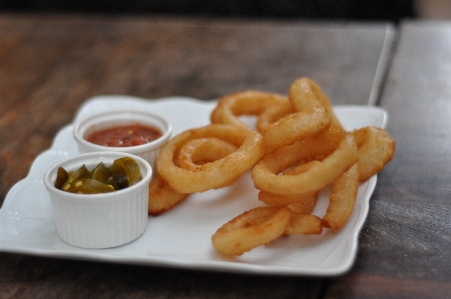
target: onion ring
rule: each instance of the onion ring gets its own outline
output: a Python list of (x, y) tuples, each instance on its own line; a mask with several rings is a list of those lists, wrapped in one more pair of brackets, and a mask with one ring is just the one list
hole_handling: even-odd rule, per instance
[(217, 138), (201, 138), (195, 139), (185, 143), (181, 148), (178, 155), (178, 159), (179, 167), (187, 170), (194, 171), (199, 171), (202, 165), (206, 163), (215, 161), (221, 159), (230, 154), (236, 151), (238, 147), (232, 144)]
[(370, 126), (355, 130), (352, 133), (356, 140), (359, 150), (359, 177), (360, 181), (365, 181), (375, 174), (382, 170), (385, 166), (393, 157), (396, 147), (395, 142), (385, 130), (378, 127)]
[(318, 193), (315, 193), (315, 194), (305, 197), (301, 200), (295, 202), (288, 205), (286, 206), (289, 208), (294, 212), (298, 213), (299, 214), (308, 214), (312, 213), (316, 205), (318, 197)]
[(300, 194), (291, 194), (285, 195), (277, 194), (263, 190), (258, 191), (258, 200), (268, 205), (279, 207), (287, 206), (293, 204), (298, 203), (299, 205), (303, 205), (310, 206), (316, 203), (317, 192), (312, 193)]
[[(322, 92), (320, 87), (311, 80), (307, 78), (302, 78), (297, 80), (290, 86), (289, 95), (289, 105), (285, 102), (280, 105), (270, 107), (261, 114), (257, 122), (257, 130), (263, 134), (267, 148), (270, 149), (276, 149), (290, 144), (296, 141), (311, 137), (307, 135), (315, 135), (310, 138), (317, 139), (322, 139), (321, 144), (322, 147), (327, 146), (329, 152), (337, 146), (338, 142), (329, 142), (335, 140), (341, 140), (345, 133), (345, 131), (333, 112), (331, 104), (326, 95)], [(317, 109), (321, 109), (323, 125), (321, 119), (311, 113)], [(328, 130), (321, 132), (321, 124), (325, 127), (329, 126)], [(301, 118), (303, 122), (298, 122)], [(307, 139), (306, 143), (311, 142)], [(300, 116), (296, 113), (302, 113)], [(310, 115), (310, 119), (306, 117)], [(309, 127), (305, 126), (309, 123)]]
[(321, 106), (325, 107), (327, 111), (329, 111), (335, 123), (339, 124), (338, 118), (336, 116), (333, 112), (332, 106), (328, 98), (322, 91), (319, 85), (307, 77), (303, 77), (293, 82), (289, 90), (289, 100), (293, 107), (295, 111), (301, 111), (305, 109)]
[(298, 147), (297, 145), (299, 155), (303, 157), (308, 157), (311, 159), (317, 157), (330, 155), (336, 149), (347, 133), (342, 126), (338, 123), (332, 122), (328, 129), (314, 136), (308, 137), (298, 142)]
[(350, 134), (346, 134), (335, 151), (321, 161), (321, 163), (313, 166), (307, 171), (303, 173), (295, 175), (279, 175), (280, 172), (300, 159), (305, 158), (299, 156), (299, 143), (289, 147), (285, 147), (265, 155), (255, 166), (252, 173), (252, 178), (257, 189), (263, 190), (279, 194), (298, 194), (313, 193), (321, 189), (336, 179), (358, 160), (358, 148), (354, 137)]
[(149, 188), (149, 200), (148, 211), (149, 215), (156, 216), (164, 213), (172, 208), (177, 204), (185, 199), (188, 194), (181, 193), (177, 191), (170, 186), (157, 174), (155, 174), (150, 183)]
[(315, 108), (308, 109), (288, 115), (266, 126), (262, 133), (267, 149), (272, 150), (280, 148), (289, 145), (306, 137), (309, 137), (317, 134), (328, 127), (332, 121), (329, 113), (327, 113), (324, 107), (313, 107)]
[[(181, 133), (170, 140), (162, 147), (156, 162), (157, 170), (164, 180), (168, 182), (170, 186), (179, 192), (184, 193), (188, 193), (201, 192), (222, 187), (233, 182), (244, 173), (253, 167), (258, 160), (264, 155), (265, 151), (262, 135), (256, 131), (250, 130), (244, 130), (238, 126), (218, 124), (207, 125), (207, 126), (189, 130)], [(174, 163), (174, 159), (177, 155), (183, 144), (194, 139), (208, 137), (216, 137), (238, 146), (237, 151), (228, 155), (221, 159), (201, 165), (198, 171), (191, 171), (181, 168)]]
[(327, 110), (331, 118), (331, 124), (327, 130), (311, 137), (308, 137), (299, 142), (304, 143), (298, 146), (303, 147), (302, 151), (315, 151), (317, 155), (329, 155), (335, 150), (339, 143), (345, 135), (346, 131), (341, 124), (333, 111), (332, 107), (328, 98), (317, 84), (308, 78), (303, 77), (297, 80), (290, 86), (289, 95), (289, 100), (292, 105), (294, 110), (299, 111), (320, 105)]
[[(304, 194), (291, 194), (287, 195), (275, 194), (271, 192), (260, 190), (258, 194), (258, 200), (259, 200), (269, 205), (276, 206), (287, 206), (294, 211), (301, 214), (307, 214), (312, 212), (316, 204), (318, 194), (317, 192)], [(314, 160), (308, 163), (284, 170), (283, 173), (285, 175), (294, 175), (303, 173), (307, 171), (311, 166), (322, 162)]]
[(301, 234), (305, 235), (318, 234), (322, 234), (322, 223), (320, 218), (314, 215), (308, 214), (310, 215), (295, 213), (293, 212), (291, 215), (290, 220), (285, 230), (284, 235), (288, 235)]
[(270, 124), (277, 121), (282, 118), (290, 114), (295, 113), (291, 104), (288, 100), (286, 101), (281, 101), (280, 103), (272, 105), (268, 107), (259, 115), (257, 119), (256, 128), (260, 133), (264, 132), (265, 128)]
[(273, 93), (267, 93), (251, 90), (239, 92), (221, 98), (215, 108), (210, 115), (211, 123), (216, 124), (228, 124), (250, 129), (247, 125), (239, 119), (239, 115), (259, 115), (269, 107), (273, 105), (278, 105), (285, 102), (288, 102), (287, 97)]
[(356, 163), (348, 169), (343, 175), (334, 182), (330, 198), (330, 202), (324, 215), (322, 221), (324, 227), (335, 229), (339, 229), (347, 222), (353, 211), (358, 192), (359, 180), (359, 172), (358, 163)]
[(285, 207), (281, 208), (271, 207), (258, 207), (243, 213), (226, 223), (215, 232), (212, 237), (212, 243), (215, 249), (222, 253), (233, 256), (241, 255), (245, 252), (278, 238), (284, 233), (287, 225), (289, 223), (292, 211)]
[(318, 89), (313, 87), (317, 86), (313, 81), (304, 77), (299, 79), (292, 83), (289, 89), (289, 99), (295, 111), (300, 111), (311, 108), (322, 106), (322, 105), (317, 98), (317, 94), (313, 91), (318, 91)]

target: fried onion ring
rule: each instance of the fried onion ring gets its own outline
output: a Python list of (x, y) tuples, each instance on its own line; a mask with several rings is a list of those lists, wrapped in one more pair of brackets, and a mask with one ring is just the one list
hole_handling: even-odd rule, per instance
[(312, 213), (316, 205), (318, 197), (318, 193), (313, 194), (307, 197), (304, 197), (300, 200), (298, 196), (298, 201), (294, 202), (286, 206), (289, 208), (294, 212), (298, 213), (299, 214), (308, 214)]
[[(305, 109), (316, 107), (323, 105), (324, 107), (324, 97), (322, 92), (318, 85), (314, 82), (308, 78), (303, 77), (294, 81), (291, 85), (289, 89), (289, 99), (295, 111), (301, 111)], [(328, 104), (326, 108), (331, 108)], [(322, 101), (318, 100), (321, 96)]]
[(288, 100), (286, 101), (282, 101), (279, 103), (270, 106), (266, 109), (258, 116), (256, 126), (257, 131), (261, 133), (265, 130), (268, 125), (279, 120), (280, 119), (293, 113), (295, 113), (291, 104)]
[(288, 206), (296, 203), (300, 205), (310, 206), (314, 207), (314, 203), (316, 203), (317, 191), (312, 194), (308, 193), (304, 194), (291, 194), (285, 195), (277, 194), (263, 190), (258, 191), (258, 200), (266, 204), (277, 207)]
[(212, 237), (212, 243), (215, 249), (222, 253), (233, 256), (240, 255), (247, 251), (276, 239), (284, 233), (291, 217), (292, 211), (285, 207), (281, 208), (271, 207), (258, 207), (243, 213), (226, 223), (215, 232)]
[(321, 189), (336, 179), (357, 161), (358, 157), (358, 148), (354, 137), (350, 134), (346, 134), (335, 151), (323, 159), (320, 164), (315, 165), (309, 168), (306, 172), (295, 175), (279, 175), (280, 172), (304, 157), (299, 157), (299, 144), (297, 144), (274, 151), (265, 155), (255, 166), (252, 173), (252, 178), (257, 189), (263, 190), (279, 194), (298, 194), (313, 193)]
[[(258, 160), (264, 155), (265, 151), (262, 135), (256, 131), (250, 130), (244, 130), (238, 126), (218, 124), (214, 124), (185, 131), (176, 136), (162, 146), (161, 150), (156, 162), (157, 170), (163, 178), (173, 188), (179, 192), (184, 193), (188, 193), (201, 192), (222, 187), (233, 182), (244, 173), (253, 167)], [(182, 146), (187, 142), (199, 138), (208, 138), (215, 137), (239, 146), (237, 150), (221, 159), (201, 165), (198, 171), (192, 171), (184, 169), (175, 164), (174, 160)]]
[(149, 198), (148, 213), (153, 216), (156, 216), (164, 213), (172, 208), (180, 202), (184, 200), (188, 194), (178, 192), (170, 186), (157, 174), (155, 174), (150, 183), (149, 188)]
[(395, 152), (395, 142), (388, 133), (382, 128), (371, 126), (355, 130), (352, 133), (356, 140), (359, 150), (359, 177), (360, 181), (365, 181), (375, 174), (382, 170), (385, 166), (392, 158)]
[[(258, 194), (258, 200), (259, 200), (269, 205), (276, 206), (287, 206), (294, 211), (301, 214), (307, 214), (312, 212), (316, 204), (318, 195), (317, 191), (312, 194), (291, 194), (287, 195), (275, 194), (271, 192), (260, 190)], [(314, 160), (308, 163), (302, 164), (298, 166), (284, 170), (283, 173), (285, 175), (295, 175), (303, 173), (307, 171), (311, 167), (317, 164), (319, 164), (322, 162)]]
[(266, 126), (262, 133), (267, 149), (272, 150), (280, 148), (291, 144), (304, 138), (315, 135), (328, 127), (331, 122), (330, 114), (326, 111), (324, 107), (313, 107), (315, 108), (306, 109), (286, 116)]
[(307, 77), (303, 77), (293, 82), (289, 90), (289, 100), (293, 107), (295, 111), (301, 111), (310, 108), (321, 106), (325, 107), (327, 111), (329, 111), (335, 123), (339, 124), (338, 118), (335, 117), (337, 116), (333, 113), (332, 106), (328, 98), (322, 91), (319, 85)]
[[(149, 187), (149, 215), (158, 215), (168, 210), (183, 200), (190, 194), (224, 187), (232, 184), (246, 172), (253, 168), (251, 177), (258, 192), (258, 200), (268, 205), (249, 210), (237, 216), (219, 228), (211, 237), (214, 249), (226, 255), (237, 256), (285, 235), (304, 234), (321, 234), (324, 228), (340, 229), (349, 221), (356, 203), (359, 184), (384, 168), (394, 155), (395, 143), (384, 129), (369, 127), (347, 132), (334, 113), (330, 101), (317, 84), (305, 76), (292, 83), (287, 96), (250, 90), (236, 93), (222, 97), (210, 115), (211, 125), (185, 131), (174, 137), (161, 148), (156, 163), (155, 176)], [(333, 188), (323, 217), (318, 217), (315, 209), (320, 190), (329, 185)], [(255, 128), (243, 121), (243, 115), (256, 116)]]
[(290, 220), (284, 232), (285, 235), (304, 234), (302, 235), (321, 234), (322, 232), (322, 226), (321, 219), (317, 216), (309, 214), (301, 214), (293, 212), (291, 215)]
[(178, 162), (180, 167), (187, 170), (194, 171), (199, 171), (202, 165), (206, 163), (215, 161), (221, 159), (230, 154), (236, 151), (238, 148), (237, 146), (217, 138), (201, 138), (195, 139), (185, 143), (180, 150), (178, 156)]
[(330, 196), (330, 202), (324, 215), (322, 221), (324, 227), (335, 229), (341, 228), (347, 221), (351, 215), (357, 198), (359, 182), (359, 173), (358, 162), (352, 166), (339, 178), (334, 182), (331, 195)]
[(217, 106), (212, 112), (210, 117), (212, 124), (226, 124), (235, 125), (240, 127), (250, 129), (244, 122), (239, 119), (239, 115), (254, 115), (258, 116), (268, 108), (274, 105), (278, 105), (288, 101), (287, 97), (273, 93), (267, 93), (251, 90), (247, 90), (222, 97), (218, 102)]

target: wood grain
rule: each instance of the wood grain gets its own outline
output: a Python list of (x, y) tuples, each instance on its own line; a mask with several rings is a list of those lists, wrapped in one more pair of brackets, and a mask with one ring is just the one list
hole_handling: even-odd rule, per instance
[(361, 234), (359, 252), (355, 267), (348, 275), (333, 281), (329, 286), (325, 298), (448, 298), (451, 294), (451, 260), (449, 256), (451, 245), (451, 171), (450, 167), (451, 163), (451, 80), (451, 23), (415, 22), (405, 21), (400, 30), (400, 37), (380, 103), (390, 114), (388, 130), (397, 143), (397, 151), (393, 160), (380, 174), (378, 183), (372, 199), (369, 216)]

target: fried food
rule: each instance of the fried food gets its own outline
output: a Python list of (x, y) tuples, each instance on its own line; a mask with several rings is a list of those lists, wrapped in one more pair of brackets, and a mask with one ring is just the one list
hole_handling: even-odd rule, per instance
[(306, 137), (313, 136), (329, 127), (331, 122), (330, 114), (322, 107), (317, 107), (290, 114), (266, 126), (262, 133), (265, 143), (267, 149), (270, 150), (278, 149), (292, 144)]
[(303, 214), (292, 212), (291, 216), (286, 228), (285, 227), (284, 235), (292, 235), (299, 234), (306, 235), (321, 234), (323, 228), (321, 219), (317, 216), (310, 214)]
[[(294, 211), (301, 214), (308, 214), (312, 212), (316, 204), (318, 196), (318, 192), (309, 193), (301, 194), (293, 194), (283, 195), (263, 190), (260, 190), (258, 194), (258, 200), (259, 200), (269, 205), (276, 206), (287, 206)], [(311, 167), (321, 162), (317, 161), (311, 161), (311, 162), (298, 165), (298, 166), (287, 169), (283, 171), (283, 175), (295, 175), (303, 173), (307, 171)]]
[(359, 176), (358, 163), (355, 163), (334, 182), (332, 192), (330, 196), (330, 201), (325, 214), (322, 219), (324, 227), (335, 229), (341, 228), (347, 221), (351, 215), (355, 204), (358, 192), (359, 180)]
[(269, 207), (258, 207), (243, 213), (226, 223), (213, 234), (212, 239), (213, 246), (220, 252), (229, 255), (240, 255), (247, 251), (276, 239), (284, 233), (289, 222), (292, 213), (290, 209), (286, 207), (279, 208)]
[(276, 105), (272, 105), (267, 107), (263, 112), (259, 114), (256, 124), (256, 129), (261, 133), (263, 133), (267, 127), (271, 124), (284, 117), (294, 113), (293, 107), (287, 99), (286, 101), (282, 101)]
[(396, 147), (395, 142), (388, 133), (384, 129), (372, 126), (374, 127), (366, 127), (352, 131), (352, 134), (356, 139), (359, 150), (359, 171), (360, 181), (365, 181), (377, 172), (381, 171), (384, 167), (392, 158), (395, 152)]
[(225, 141), (218, 138), (200, 138), (198, 139), (194, 139), (190, 141), (185, 143), (181, 148), (178, 154), (178, 162), (180, 167), (192, 171), (198, 171), (201, 169), (201, 165), (221, 159), (230, 154), (236, 151), (239, 148), (235, 145)]
[[(217, 251), (227, 255), (237, 256), (285, 235), (303, 234), (321, 234), (324, 229), (338, 230), (347, 223), (353, 212), (358, 192), (359, 183), (366, 180), (383, 169), (395, 154), (395, 142), (385, 130), (377, 127), (366, 127), (349, 132), (345, 130), (334, 113), (329, 100), (318, 85), (309, 78), (304, 77), (292, 82), (287, 96), (250, 90), (227, 95), (221, 98), (210, 116), (212, 124), (180, 133), (162, 147), (156, 162), (158, 174), (150, 186), (149, 211), (150, 215), (158, 215), (168, 210), (191, 194), (224, 187), (232, 184), (246, 172), (251, 170), (251, 177), (258, 192), (257, 199), (265, 205), (244, 212), (218, 228), (211, 238), (213, 246)], [(320, 191), (328, 186), (332, 187), (327, 208), (323, 215), (314, 215)], [(257, 117), (256, 128), (250, 128), (239, 117), (243, 115), (253, 115)]]
[(156, 216), (162, 214), (171, 209), (176, 205), (181, 202), (186, 198), (188, 194), (179, 192), (174, 189), (165, 181), (161, 177), (157, 172), (152, 179), (149, 186), (149, 198), (148, 211), (149, 215)]
[(258, 200), (268, 205), (276, 206), (280, 207), (283, 206), (287, 206), (296, 203), (303, 203), (308, 206), (314, 205), (311, 203), (316, 203), (317, 192), (312, 193), (300, 194), (287, 194), (289, 195), (278, 194), (263, 190), (260, 190), (258, 194)]
[[(179, 192), (184, 193), (188, 193), (201, 192), (226, 186), (232, 183), (244, 173), (252, 168), (255, 164), (264, 155), (265, 151), (262, 135), (256, 131), (250, 130), (244, 130), (239, 126), (219, 124), (214, 124), (185, 131), (174, 137), (161, 148), (160, 153), (156, 160), (157, 170), (163, 179), (173, 188)], [(218, 160), (201, 165), (197, 171), (192, 171), (182, 168), (174, 163), (174, 159), (182, 147), (185, 143), (198, 138), (208, 138), (215, 137), (238, 146), (236, 151)]]
[(255, 166), (252, 173), (252, 178), (257, 189), (268, 191), (278, 194), (286, 195), (293, 194), (303, 194), (316, 192), (328, 185), (338, 178), (344, 172), (358, 160), (358, 148), (354, 138), (351, 134), (347, 134), (334, 152), (309, 168), (306, 172), (294, 175), (286, 175), (280, 174), (285, 168), (289, 167), (305, 157), (299, 156), (299, 145), (297, 144), (274, 151), (265, 155)]
[(227, 124), (239, 126), (239, 127), (249, 129), (247, 125), (239, 119), (239, 116), (244, 115), (254, 115), (258, 117), (270, 107), (279, 105), (284, 102), (288, 102), (287, 97), (273, 93), (265, 93), (258, 91), (249, 90), (240, 92), (225, 96), (219, 99), (218, 104), (211, 114), (211, 123), (216, 124)]

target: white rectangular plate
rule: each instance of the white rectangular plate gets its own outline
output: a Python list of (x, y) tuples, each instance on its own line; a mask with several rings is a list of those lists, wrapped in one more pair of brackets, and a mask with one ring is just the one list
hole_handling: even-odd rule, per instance
[[(72, 124), (68, 124), (58, 132), (50, 149), (43, 152), (34, 161), (26, 178), (15, 184), (6, 197), (3, 206), (0, 210), (0, 251), (58, 258), (80, 259), (129, 264), (150, 265), (183, 268), (269, 275), (295, 275), (328, 276), (341, 274), (350, 269), (356, 256), (358, 245), (358, 236), (367, 216), (370, 198), (376, 184), (376, 176), (360, 185), (356, 206), (348, 223), (340, 230), (335, 232), (325, 229), (321, 235), (309, 236), (299, 235), (281, 238), (265, 246), (261, 246), (238, 257), (226, 257), (217, 253), (211, 245), (211, 237), (216, 230), (230, 219), (251, 208), (263, 205), (257, 199), (257, 192), (248, 173), (230, 187), (191, 195), (182, 203), (163, 215), (149, 218), (147, 230), (140, 238), (128, 244), (116, 248), (95, 250), (77, 248), (67, 244), (58, 237), (54, 226), (49, 197), (42, 180), (44, 172), (52, 165), (66, 158), (77, 154), (77, 147), (72, 135)], [(150, 101), (126, 96), (101, 96), (90, 99), (81, 106), (75, 117), (74, 121), (93, 113), (123, 107), (149, 110), (165, 117), (173, 124), (174, 135), (186, 129), (205, 125), (209, 123), (209, 116), (216, 103), (215, 101), (201, 101), (190, 98), (174, 97)], [(333, 108), (347, 130), (370, 125), (385, 127), (387, 120), (387, 113), (380, 108), (365, 106), (342, 106)], [(322, 216), (328, 203), (328, 190), (322, 191), (314, 214)]]

